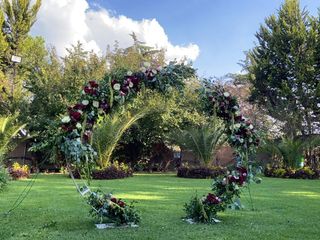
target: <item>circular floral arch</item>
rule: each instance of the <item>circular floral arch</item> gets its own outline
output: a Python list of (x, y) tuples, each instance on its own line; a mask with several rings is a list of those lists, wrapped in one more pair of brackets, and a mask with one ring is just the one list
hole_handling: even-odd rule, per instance
[[(91, 138), (94, 125), (100, 115), (109, 113), (118, 106), (135, 97), (142, 88), (146, 88), (165, 93), (169, 91), (173, 88), (182, 91), (186, 80), (191, 79), (195, 77), (195, 71), (190, 65), (171, 63), (164, 67), (153, 68), (150, 64), (145, 63), (139, 72), (132, 72), (124, 70), (119, 70), (109, 74), (100, 82), (90, 81), (83, 88), (81, 95), (77, 104), (68, 108), (68, 114), (62, 118), (61, 131), (63, 138), (61, 146), (61, 150), (68, 162), (75, 163), (89, 162), (94, 160), (96, 154), (91, 145)], [(255, 129), (250, 121), (241, 115), (240, 109), (236, 97), (232, 96), (221, 87), (216, 86), (206, 81), (199, 90), (200, 97), (206, 111), (210, 114), (215, 114), (224, 121), (229, 144), (239, 153), (247, 153), (255, 146), (259, 144), (259, 140)]]
[[(100, 82), (90, 81), (84, 86), (80, 97), (78, 103), (73, 106), (69, 107), (67, 115), (62, 118), (62, 122), (59, 133), (62, 135), (62, 141), (60, 145), (60, 149), (63, 154), (68, 165), (72, 163), (83, 169), (87, 169), (86, 174), (87, 180), (90, 179), (90, 175), (89, 166), (95, 161), (96, 153), (91, 144), (92, 134), (94, 126), (100, 115), (107, 114), (130, 99), (134, 98), (141, 89), (146, 88), (165, 94), (174, 89), (182, 92), (186, 81), (196, 77), (195, 71), (191, 66), (183, 64), (171, 63), (164, 67), (155, 68), (148, 64), (144, 64), (140, 71), (136, 72), (132, 72), (124, 70), (120, 70), (110, 73)], [(241, 164), (237, 166), (236, 172), (223, 176), (215, 181), (213, 188), (214, 194), (209, 193), (203, 203), (208, 205), (211, 210), (214, 217), (218, 211), (222, 211), (227, 208), (227, 205), (233, 202), (234, 197), (240, 197), (240, 192), (239, 187), (243, 187), (245, 182), (250, 183), (250, 176), (252, 175), (248, 170), (248, 153), (260, 143), (255, 129), (250, 121), (241, 115), (240, 109), (236, 97), (232, 96), (221, 87), (216, 86), (209, 82), (204, 81), (202, 85), (198, 90), (200, 99), (205, 111), (209, 114), (213, 114), (223, 120), (225, 125), (225, 132), (228, 137), (229, 144), (241, 155), (244, 160)], [(99, 190), (92, 193), (86, 185), (84, 193), (75, 182), (78, 191), (82, 194), (90, 192), (87, 202), (92, 208), (94, 212), (101, 220), (103, 216), (110, 218), (108, 212), (105, 208), (114, 204), (123, 209), (122, 213), (130, 212), (133, 217), (132, 222), (139, 222), (139, 217), (131, 207), (126, 207), (125, 203), (110, 196), (110, 194), (104, 194)], [(68, 167), (72, 179), (73, 175)]]

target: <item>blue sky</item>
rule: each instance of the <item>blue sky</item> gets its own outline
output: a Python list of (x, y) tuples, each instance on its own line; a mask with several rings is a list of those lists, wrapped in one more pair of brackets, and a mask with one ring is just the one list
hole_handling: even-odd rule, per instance
[[(89, 3), (93, 8), (96, 4), (112, 12), (113, 15), (124, 15), (135, 20), (150, 19), (155, 18), (164, 29), (169, 39), (172, 44), (182, 45), (192, 43), (197, 44), (200, 48), (200, 53), (194, 64), (201, 75), (210, 76), (221, 76), (227, 73), (233, 73), (238, 72), (242, 69), (238, 64), (240, 60), (244, 60), (244, 51), (252, 48), (255, 40), (254, 34), (267, 16), (277, 11), (283, 1), (279, 0), (163, 0), (159, 1), (143, 0), (90, 0)], [(301, 0), (301, 6), (306, 6), (312, 15), (317, 14), (317, 8), (320, 7), (320, 1), (316, 0)]]

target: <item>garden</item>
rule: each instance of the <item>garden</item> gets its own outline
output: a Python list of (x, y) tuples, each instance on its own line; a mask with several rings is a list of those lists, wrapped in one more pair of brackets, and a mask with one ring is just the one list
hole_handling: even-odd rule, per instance
[[(319, 236), (318, 207), (320, 196), (320, 59), (320, 20), (301, 9), (298, 0), (287, 0), (281, 5), (277, 14), (267, 17), (256, 34), (257, 42), (246, 54), (242, 74), (228, 74), (223, 81), (200, 76), (192, 63), (184, 60), (167, 61), (165, 49), (155, 49), (140, 41), (134, 32), (131, 36), (133, 44), (127, 48), (120, 48), (117, 44), (102, 55), (84, 49), (80, 42), (67, 49), (66, 57), (59, 57), (54, 47), (48, 49), (44, 38), (31, 36), (29, 32), (41, 7), (41, 0), (5, 0), (0, 6), (0, 51), (0, 76), (1, 80), (0, 113), (0, 239), (234, 239), (241, 237), (247, 239), (315, 239)], [(14, 155), (23, 146), (23, 158)]]

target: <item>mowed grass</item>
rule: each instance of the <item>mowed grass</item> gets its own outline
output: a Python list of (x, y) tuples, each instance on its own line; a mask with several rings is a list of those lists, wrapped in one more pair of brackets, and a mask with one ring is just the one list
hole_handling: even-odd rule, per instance
[[(27, 198), (19, 208), (6, 217), (1, 214), (0, 223), (0, 239), (78, 239), (166, 239), (300, 239), (320, 239), (320, 180), (293, 180), (264, 178), (262, 184), (253, 186), (252, 189), (256, 211), (250, 211), (248, 207), (244, 210), (238, 211), (229, 210), (219, 215), (221, 223), (214, 225), (208, 225), (202, 224), (190, 225), (180, 220), (184, 216), (183, 205), (197, 191), (199, 195), (210, 191), (211, 180), (202, 180), (177, 178), (172, 174), (139, 174), (131, 178), (121, 180), (93, 181), (92, 188), (100, 187), (105, 191), (113, 191), (117, 196), (129, 201), (133, 200), (137, 201), (135, 205), (142, 215), (142, 221), (139, 228), (111, 229), (99, 230), (95, 228), (94, 221), (88, 213), (89, 208), (77, 193), (71, 180), (63, 175), (40, 175)], [(0, 193), (0, 213), (6, 211), (26, 185), (28, 180), (11, 182), (5, 191)], [(247, 205), (245, 190), (242, 202)]]

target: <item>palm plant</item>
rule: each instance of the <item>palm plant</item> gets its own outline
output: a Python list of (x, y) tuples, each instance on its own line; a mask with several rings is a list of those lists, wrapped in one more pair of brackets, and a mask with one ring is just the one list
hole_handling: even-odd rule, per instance
[(125, 106), (120, 107), (119, 109), (112, 114), (101, 117), (95, 127), (93, 134), (93, 147), (97, 150), (98, 154), (98, 159), (97, 164), (102, 168), (108, 166), (111, 162), (112, 154), (121, 138), (126, 131), (135, 124), (137, 124), (138, 120), (148, 115), (153, 114), (159, 114), (163, 112), (166, 107), (166, 102), (164, 97), (155, 92), (142, 90), (136, 99), (135, 99), (130, 103)]
[(106, 167), (111, 161), (111, 157), (113, 152), (124, 133), (128, 129), (140, 119), (145, 116), (146, 112), (143, 110), (135, 113), (127, 112), (123, 110), (110, 115), (106, 115), (99, 120), (93, 133), (93, 140), (94, 146), (98, 153), (98, 165), (102, 168)]
[(179, 131), (172, 139), (175, 143), (181, 147), (192, 151), (199, 159), (205, 166), (209, 166), (214, 158), (216, 154), (219, 147), (225, 143), (227, 139), (224, 133), (225, 131), (224, 125), (218, 120), (214, 119), (212, 123), (208, 124), (204, 124), (199, 127), (194, 127)]
[(14, 146), (13, 142), (12, 141), (13, 139), (19, 132), (21, 130), (26, 126), (17, 124), (16, 120), (17, 116), (10, 116), (2, 117), (4, 116), (0, 117), (0, 163), (2, 162), (5, 156)]
[(282, 138), (281, 142), (276, 142), (271, 140), (267, 140), (265, 144), (261, 147), (260, 151), (263, 152), (269, 153), (274, 157), (272, 158), (277, 158), (281, 160), (286, 167), (298, 168), (300, 166), (301, 160), (303, 157), (304, 151), (306, 147), (307, 142), (303, 142), (302, 140), (298, 139), (289, 138), (283, 137), (285, 138)]

